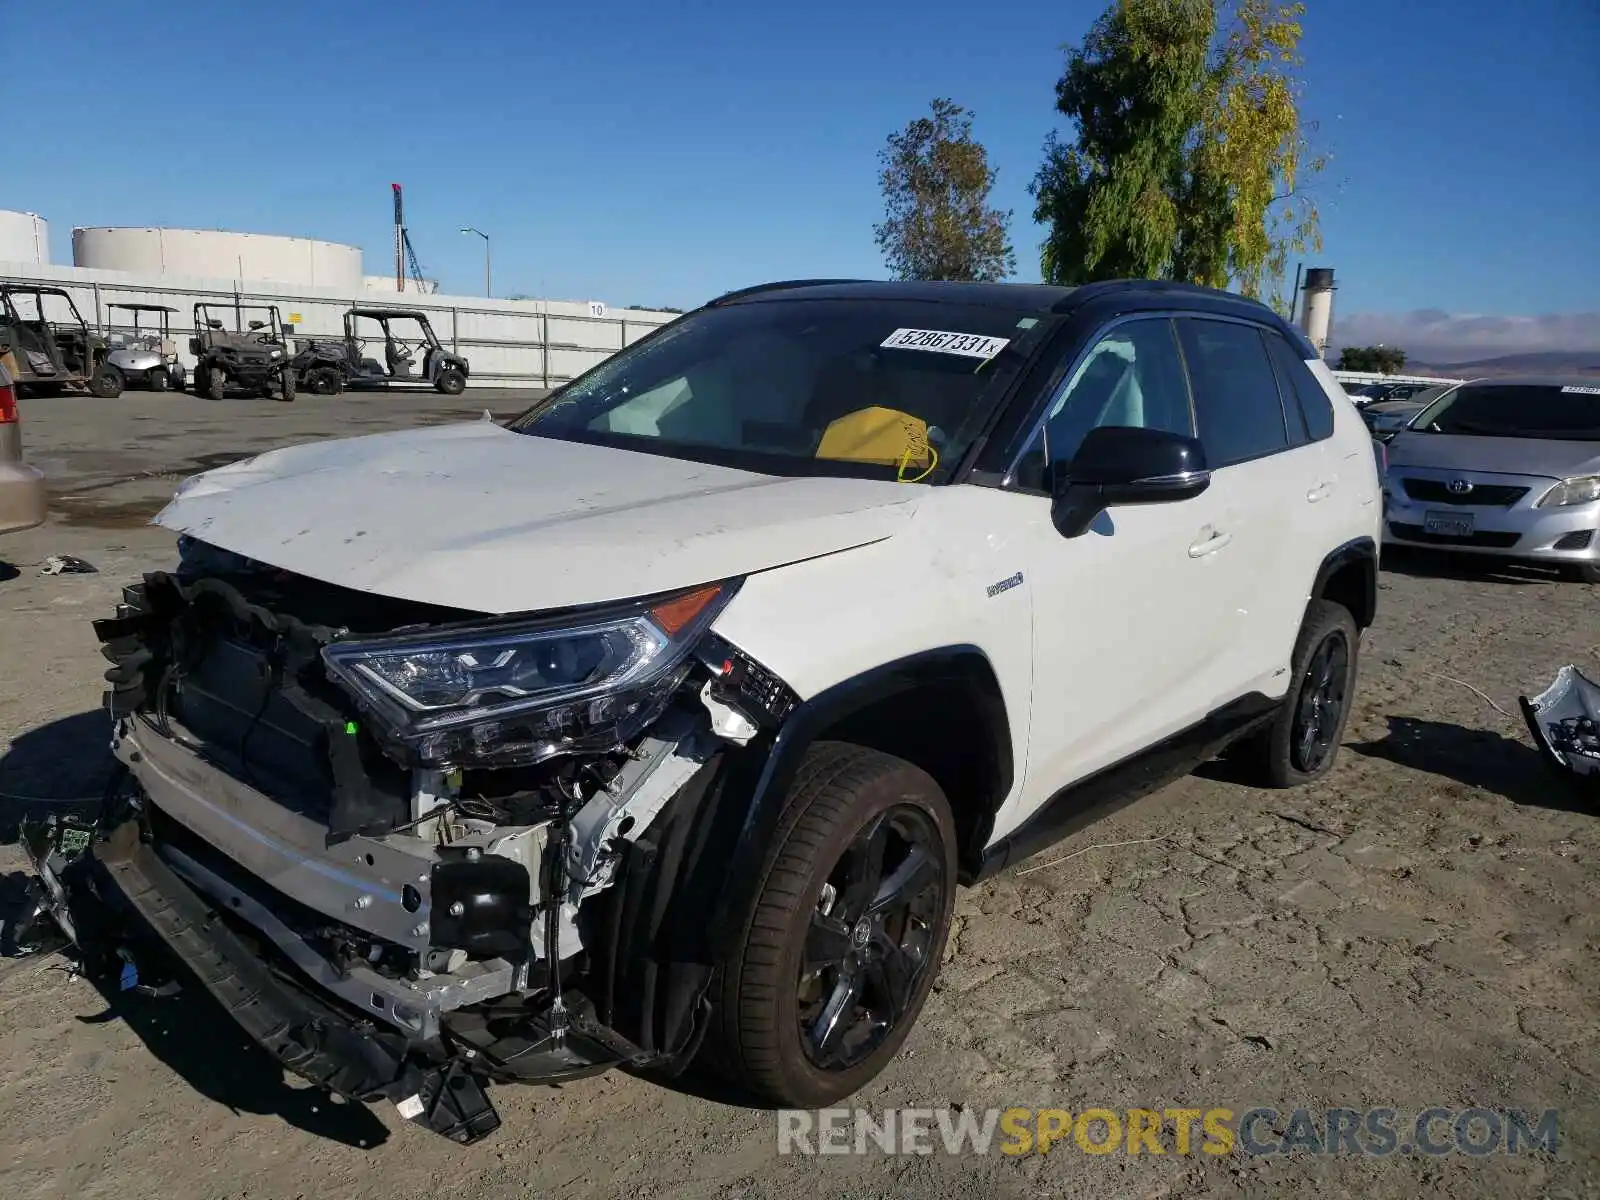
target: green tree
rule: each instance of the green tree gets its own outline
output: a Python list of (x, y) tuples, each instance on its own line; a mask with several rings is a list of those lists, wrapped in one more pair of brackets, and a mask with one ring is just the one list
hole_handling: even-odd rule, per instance
[(997, 173), (990, 168), (985, 148), (971, 137), (971, 113), (944, 97), (931, 102), (931, 116), (914, 119), (901, 131), (890, 135), (880, 155), (880, 183), (885, 205), (885, 220), (874, 227), (875, 239), (892, 274), (904, 279), (980, 281), (1003, 279), (1015, 270), (1015, 256), (1007, 232), (1011, 215), (987, 204)]
[(1173, 278), (1270, 296), (1282, 308), (1281, 285), (1290, 254), (1320, 249), (1319, 214), (1306, 185), (1326, 167), (1326, 157), (1310, 153), (1311, 125), (1301, 120), (1298, 49), (1304, 5), (1261, 0), (1118, 0), (1095, 23), (1081, 46), (1071, 51), (1057, 90), (1057, 110), (1076, 124), (1076, 138), (1069, 144), (1052, 132), (1032, 187), (1038, 219), (1050, 230), (1041, 249), (1041, 273), (1049, 281), (1069, 283), (1119, 277)]
[(1389, 346), (1372, 346), (1368, 347), (1347, 347), (1342, 350), (1338, 363), (1339, 370), (1393, 374), (1402, 371), (1407, 361), (1407, 353), (1402, 348)]

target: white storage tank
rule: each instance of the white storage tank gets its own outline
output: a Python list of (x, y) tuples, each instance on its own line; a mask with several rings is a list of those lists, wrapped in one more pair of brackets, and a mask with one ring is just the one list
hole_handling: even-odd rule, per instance
[(49, 264), (48, 223), (35, 213), (0, 210), (0, 262), (21, 263), (42, 267)]
[(209, 230), (119, 227), (93, 227), (73, 229), (74, 262), (78, 267), (134, 272), (148, 277), (178, 277), (282, 283), (360, 293), (363, 289), (362, 253), (357, 247), (306, 238)]

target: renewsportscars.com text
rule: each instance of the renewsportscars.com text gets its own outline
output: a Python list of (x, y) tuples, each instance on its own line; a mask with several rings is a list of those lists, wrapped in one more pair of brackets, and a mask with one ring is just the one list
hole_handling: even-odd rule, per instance
[(1213, 1106), (1163, 1109), (939, 1108), (780, 1110), (777, 1114), (777, 1150), (783, 1155), (949, 1154), (1018, 1156), (1064, 1150), (1092, 1155), (1264, 1155), (1297, 1154), (1361, 1156), (1556, 1153), (1559, 1137), (1559, 1113), (1553, 1109), (1542, 1110), (1432, 1107), (1407, 1115), (1393, 1108), (1312, 1110)]

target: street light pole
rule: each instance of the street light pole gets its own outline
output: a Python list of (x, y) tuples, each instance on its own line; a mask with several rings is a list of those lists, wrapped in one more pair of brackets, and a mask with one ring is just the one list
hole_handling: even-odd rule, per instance
[(483, 239), (485, 244), (485, 295), (487, 299), (492, 296), (491, 277), (490, 237), (482, 231), (473, 227), (464, 227), (459, 231), (463, 234), (475, 234)]

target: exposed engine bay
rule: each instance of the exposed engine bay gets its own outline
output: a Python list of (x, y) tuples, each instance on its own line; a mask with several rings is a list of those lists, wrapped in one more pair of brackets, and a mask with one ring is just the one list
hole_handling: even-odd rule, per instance
[(491, 618), (348, 590), (264, 565), (185, 537), (179, 567), (127, 588), (115, 615), (94, 624), (107, 658), (113, 753), (127, 771), (112, 785), (93, 828), (60, 821), (24, 826), (48, 913), (88, 959), (159, 988), (163, 961), (175, 957), (258, 1041), (294, 1071), (351, 1099), (391, 1098), (404, 1116), (463, 1143), (499, 1126), (483, 1085), (495, 1081), (553, 1082), (621, 1064), (672, 1072), (688, 1063), (704, 1030), (709, 966), (694, 945), (707, 920), (695, 887), (722, 868), (738, 786), (796, 701), (788, 687), (710, 630), (737, 581), (621, 604), (521, 618)]

